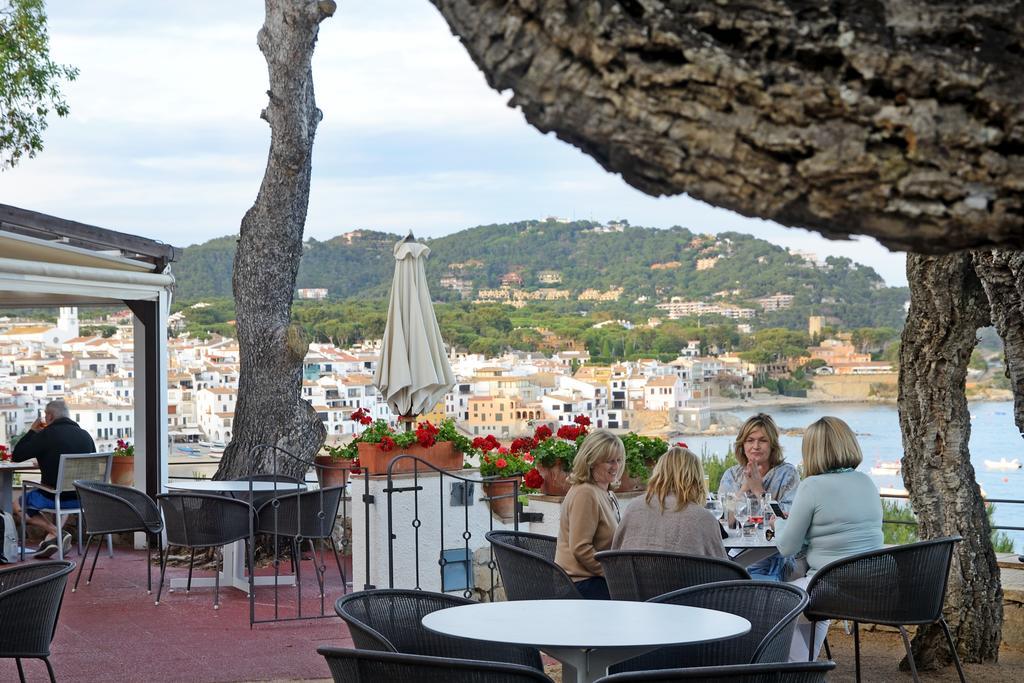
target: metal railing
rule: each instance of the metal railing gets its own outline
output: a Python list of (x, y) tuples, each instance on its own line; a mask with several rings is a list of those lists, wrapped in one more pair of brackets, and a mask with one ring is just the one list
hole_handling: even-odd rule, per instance
[[(1024, 499), (994, 498), (983, 497), (982, 501), (986, 504), (1004, 503), (1013, 504), (1024, 504)], [(1014, 526), (996, 525), (994, 524), (989, 527), (995, 531), (1024, 531), (1024, 526)], [(918, 526), (917, 520), (907, 520), (883, 519), (883, 524), (899, 524), (913, 526)], [(909, 494), (880, 494), (880, 498), (885, 499), (909, 500)]]

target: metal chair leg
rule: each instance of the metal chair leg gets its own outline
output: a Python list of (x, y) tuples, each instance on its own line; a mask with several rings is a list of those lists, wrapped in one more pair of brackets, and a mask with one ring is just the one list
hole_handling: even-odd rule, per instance
[[(74, 594), (77, 590), (85, 563), (81, 562), (79, 566), (79, 570), (76, 576), (76, 579), (72, 591)], [(86, 547), (86, 554), (92, 541), (91, 535), (87, 542)], [(91, 580), (91, 573), (90, 575), (90, 582)]]
[(347, 578), (341, 565), (339, 551), (332, 535), (329, 539), (330, 544), (333, 551), (342, 584), (343, 595), (347, 593)]
[[(87, 580), (87, 585), (91, 584), (95, 568), (103, 543), (101, 538), (98, 542), (91, 567), (89, 576)], [(83, 564), (88, 558), (89, 545), (95, 537), (91, 536), (90, 537), (85, 549), (85, 555), (83, 558)]]
[(47, 657), (42, 658), (46, 665), (49, 675), (50, 683), (56, 683), (54, 672), (52, 667)]
[(15, 658), (19, 676), (20, 683), (26, 683), (26, 680), (24, 674), (21, 658)]
[(901, 634), (904, 644), (911, 671), (912, 677), (915, 683), (920, 683), (920, 680), (918, 676), (910, 642), (906, 629), (902, 626), (898, 626), (899, 630)]
[(169, 554), (170, 546), (165, 549), (163, 549), (161, 557), (161, 565), (160, 578), (157, 596), (155, 601), (155, 605), (159, 605), (161, 595), (164, 583), (167, 555)]
[(855, 674), (857, 683), (860, 683), (861, 679), (860, 650), (859, 625), (857, 621), (853, 621), (853, 630), (855, 649)]
[(939, 623), (942, 627), (953, 657), (961, 683), (966, 683), (965, 677), (955, 644), (948, 626), (944, 618), (940, 616)]
[(816, 627), (817, 621), (810, 621), (810, 625), (808, 655), (808, 662), (814, 662), (814, 655), (816, 635)]
[(191, 583), (194, 563), (195, 553), (195, 548), (191, 549), (189, 569), (187, 582), (186, 593), (189, 593), (191, 588)]
[(827, 659), (832, 660), (832, 654), (828, 640), (827, 633), (823, 641), (823, 645), (825, 650)]

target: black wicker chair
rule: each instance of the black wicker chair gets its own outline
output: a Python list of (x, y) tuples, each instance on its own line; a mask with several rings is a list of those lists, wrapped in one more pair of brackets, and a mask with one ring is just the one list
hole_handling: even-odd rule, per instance
[(76, 480), (74, 484), (81, 506), (87, 540), (83, 557), (72, 591), (76, 592), (92, 541), (99, 535), (100, 538), (87, 580), (87, 585), (91, 583), (96, 564), (102, 545), (102, 536), (115, 533), (134, 532), (145, 532), (147, 544), (147, 594), (152, 592), (152, 569), (151, 554), (153, 536), (157, 539), (158, 557), (163, 558), (162, 534), (163, 524), (160, 512), (155, 503), (147, 494), (133, 488), (99, 481), (88, 481)]
[(335, 610), (348, 626), (355, 646), (363, 650), (385, 651), (445, 658), (480, 660), (509, 663), (543, 670), (539, 651), (534, 648), (471, 640), (445, 635), (428, 630), (421, 624), (423, 616), (439, 610), (474, 603), (470, 600), (445, 594), (418, 590), (381, 589), (357, 592), (336, 600)]
[(321, 647), (316, 651), (327, 659), (334, 681), (341, 683), (380, 683), (386, 681), (399, 681), (403, 683), (529, 683), (537, 681), (551, 683), (551, 679), (536, 669), (513, 664), (474, 660), (457, 659), (377, 651), (357, 650), (332, 647)]
[(615, 674), (600, 678), (596, 683), (623, 683), (646, 682), (671, 683), (678, 681), (686, 681), (692, 683), (726, 681), (733, 683), (825, 683), (828, 673), (836, 667), (834, 661), (808, 663), (777, 663), (666, 669)]
[[(828, 619), (839, 619), (853, 621), (854, 633), (856, 679), (860, 682), (859, 622), (897, 626), (903, 639), (914, 682), (919, 680), (908, 635), (904, 627), (909, 624), (920, 625), (939, 623), (947, 639), (961, 682), (965, 679), (955, 644), (942, 613), (953, 549), (961, 537), (946, 537), (857, 554), (828, 564), (813, 575), (807, 587), (810, 601), (804, 615), (813, 623)], [(814, 656), (814, 630), (812, 626), (811, 630), (810, 657)]]
[(809, 601), (803, 589), (788, 584), (739, 580), (707, 584), (679, 590), (650, 600), (655, 602), (705, 608), (735, 614), (747, 619), (751, 624), (751, 631), (743, 636), (712, 642), (666, 647), (613, 666), (613, 673), (683, 667), (712, 666), (782, 662), (787, 661), (796, 620)]
[[(328, 541), (333, 552), (344, 592), (346, 580), (333, 534), (344, 488), (340, 486), (279, 496), (266, 501), (257, 509), (256, 532), (291, 538), (292, 557), (298, 559), (301, 542), (306, 539), (309, 543), (320, 591), (323, 596), (326, 568), (322, 550), (318, 562), (314, 541)], [(296, 586), (301, 584), (300, 563), (295, 562)]]
[[(191, 551), (186, 592), (190, 590), (196, 548), (217, 548), (239, 540), (246, 541), (246, 559), (249, 557), (248, 546), (253, 520), (253, 510), (249, 503), (223, 496), (195, 493), (181, 493), (173, 492), (158, 495), (157, 499), (164, 516), (167, 542), (161, 562), (161, 572), (156, 604), (160, 601), (165, 575), (167, 555), (171, 546), (188, 547)], [(219, 609), (219, 570), (215, 574), (214, 609)]]
[(274, 498), (306, 491), (306, 485), (302, 480), (288, 475), (266, 473), (268, 474), (256, 474), (241, 478), (242, 481), (265, 482), (275, 482), (280, 485), (276, 490), (265, 492), (252, 492), (250, 501), (254, 509), (258, 510), (264, 504)]
[(611, 598), (617, 600), (645, 601), (657, 596), (688, 587), (723, 581), (751, 579), (746, 569), (731, 561), (716, 558), (659, 551), (623, 550), (610, 550), (597, 553), (596, 557), (603, 567)]
[(20, 681), (26, 682), (21, 659), (41, 659), (46, 665), (51, 683), (55, 681), (54, 672), (49, 661), (50, 647), (56, 628), (68, 575), (73, 571), (75, 563), (68, 561), (49, 561), (0, 569), (0, 654), (0, 658), (15, 658)]
[(555, 538), (538, 534), (510, 531), (490, 531), (484, 536), (490, 543), (508, 600), (557, 599), (583, 599), (572, 580), (554, 561)]

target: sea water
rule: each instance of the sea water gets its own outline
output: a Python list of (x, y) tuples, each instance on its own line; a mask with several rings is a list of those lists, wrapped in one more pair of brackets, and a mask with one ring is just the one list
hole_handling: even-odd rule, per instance
[[(808, 404), (729, 410), (742, 421), (759, 411), (770, 414), (782, 430), (797, 428), (801, 430), (824, 415), (832, 415), (847, 422), (856, 434), (865, 460), (858, 469), (869, 475), (880, 488), (903, 489), (903, 483), (900, 475), (871, 475), (870, 470), (878, 462), (899, 461), (903, 453), (897, 406), (888, 404), (846, 403)], [(1024, 500), (1024, 470), (996, 471), (985, 468), (984, 460), (1018, 459), (1024, 463), (1024, 443), (1014, 423), (1012, 402), (973, 402), (968, 405), (971, 416), (970, 453), (977, 480), (988, 497)], [(724, 455), (734, 442), (736, 434), (720, 436), (685, 435), (672, 438), (672, 442), (682, 440), (699, 455), (705, 447), (708, 453)], [(995, 525), (1024, 527), (1024, 504), (997, 503), (994, 518)], [(786, 460), (797, 466), (801, 461), (801, 437), (782, 435), (780, 439)], [(1013, 539), (1016, 552), (1024, 552), (1024, 531), (1005, 531)]]

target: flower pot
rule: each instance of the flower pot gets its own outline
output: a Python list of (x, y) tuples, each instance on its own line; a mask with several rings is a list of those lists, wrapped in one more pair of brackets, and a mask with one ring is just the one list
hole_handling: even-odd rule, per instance
[[(514, 494), (516, 489), (515, 483), (519, 478), (514, 477), (482, 483), (485, 496), (493, 499), (489, 501), (492, 513), (507, 521), (512, 520), (515, 514), (517, 500)], [(500, 498), (496, 496), (505, 496)]]
[[(401, 455), (410, 455), (418, 457), (437, 468), (447, 470), (462, 470), (464, 458), (451, 441), (438, 442), (426, 449), (418, 444), (404, 448), (395, 447), (390, 451), (383, 451), (378, 443), (357, 443), (360, 466), (368, 469), (371, 475), (386, 474), (391, 461)], [(392, 473), (412, 472), (414, 468), (423, 473), (431, 469), (412, 459), (402, 459), (391, 469)]]
[(560, 462), (556, 462), (553, 466), (548, 467), (535, 462), (535, 466), (544, 479), (544, 482), (540, 489), (542, 494), (553, 496), (566, 496), (570, 487), (567, 480), (569, 473), (564, 470)]
[(111, 459), (111, 470), (110, 477), (111, 483), (126, 486), (134, 486), (134, 473), (135, 455), (130, 456), (116, 456)]
[(351, 465), (350, 461), (334, 458), (329, 455), (317, 455), (314, 459), (316, 475), (321, 488), (323, 488), (346, 485)]

